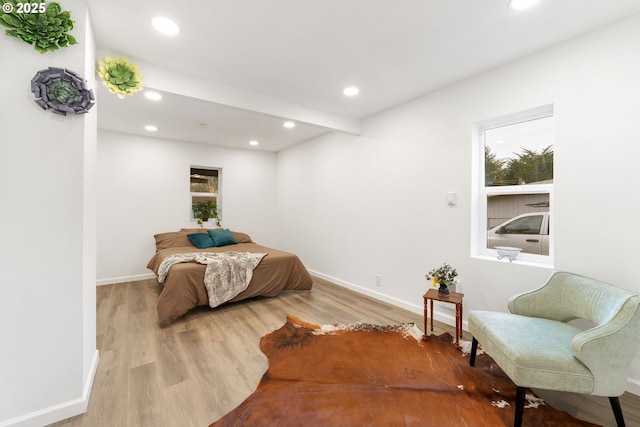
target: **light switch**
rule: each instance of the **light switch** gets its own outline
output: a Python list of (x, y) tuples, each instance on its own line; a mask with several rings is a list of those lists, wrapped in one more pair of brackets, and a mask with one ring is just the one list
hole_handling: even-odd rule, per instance
[(449, 207), (455, 207), (457, 204), (457, 197), (455, 192), (448, 192), (447, 195), (447, 203)]

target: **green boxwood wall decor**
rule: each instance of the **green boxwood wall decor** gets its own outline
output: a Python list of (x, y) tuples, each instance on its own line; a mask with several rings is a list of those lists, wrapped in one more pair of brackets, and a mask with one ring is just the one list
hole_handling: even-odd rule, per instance
[(97, 73), (109, 91), (123, 98), (127, 95), (130, 95), (144, 88), (144, 83), (142, 79), (142, 74), (137, 65), (132, 63), (127, 57), (116, 58), (112, 57), (106, 57), (102, 60), (98, 61), (97, 68)]
[(92, 90), (87, 87), (86, 80), (73, 71), (61, 68), (53, 67), (47, 69), (38, 71), (31, 81), (31, 90), (34, 94), (36, 104), (40, 106), (43, 110), (51, 109), (54, 113), (66, 116), (67, 113), (84, 114), (95, 104), (95, 98)]
[(57, 50), (61, 47), (77, 44), (76, 40), (69, 32), (74, 26), (74, 22), (71, 18), (70, 12), (61, 10), (61, 6), (53, 1), (45, 7), (45, 0), (36, 0), (20, 2), (15, 0), (2, 0), (2, 9), (0, 16), (0, 25), (7, 27), (6, 34), (17, 38), (31, 45), (38, 51), (42, 53)]

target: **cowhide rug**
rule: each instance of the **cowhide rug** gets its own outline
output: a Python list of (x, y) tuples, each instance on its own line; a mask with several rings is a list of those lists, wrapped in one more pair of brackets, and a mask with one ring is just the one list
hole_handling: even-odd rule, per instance
[[(284, 326), (262, 338), (261, 349), (268, 358), (269, 366), (256, 390), (238, 407), (210, 426), (437, 426), (493, 427), (513, 425), (516, 387), (487, 354), (478, 354), (475, 367), (469, 366), (469, 357), (453, 344), (451, 335), (430, 336), (427, 341), (421, 340), (422, 332), (413, 325), (392, 326), (358, 325), (312, 325), (289, 316)], [(532, 394), (528, 394), (523, 426), (593, 426), (547, 405)]]

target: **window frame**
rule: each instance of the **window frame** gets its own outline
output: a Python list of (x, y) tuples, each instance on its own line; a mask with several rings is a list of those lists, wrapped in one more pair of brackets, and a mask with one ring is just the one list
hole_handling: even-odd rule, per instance
[[(554, 260), (554, 250), (555, 224), (553, 211), (555, 204), (553, 200), (554, 188), (553, 184), (533, 184), (485, 187), (485, 148), (484, 132), (490, 129), (548, 117), (555, 117), (553, 103), (542, 106), (486, 120), (475, 122), (472, 127), (472, 164), (471, 243), (471, 257), (499, 261), (495, 250), (487, 248), (487, 233), (488, 229), (487, 218), (487, 200), (490, 195), (548, 194), (550, 222), (549, 227), (549, 255), (542, 255), (526, 253), (520, 253), (514, 263), (519, 264), (528, 264), (553, 268)], [(554, 133), (554, 153), (555, 151), (555, 131)]]
[[(203, 192), (194, 192), (190, 187), (190, 205), (189, 210), (190, 214), (189, 221), (197, 226), (197, 219), (194, 215), (193, 206), (196, 200), (202, 198), (207, 199), (214, 198), (219, 221), (222, 222), (222, 177), (223, 167), (217, 167), (197, 165), (190, 165), (190, 178), (193, 174), (193, 169), (200, 170), (215, 171), (217, 178), (217, 192), (213, 193)], [(203, 223), (203, 225), (213, 225), (210, 223)], [(191, 178), (190, 180), (189, 179), (191, 185)]]

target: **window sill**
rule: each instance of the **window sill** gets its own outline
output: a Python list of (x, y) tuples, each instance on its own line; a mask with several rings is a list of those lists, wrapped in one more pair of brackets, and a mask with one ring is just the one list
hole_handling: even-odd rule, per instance
[(552, 270), (554, 267), (552, 261), (546, 262), (534, 260), (520, 259), (517, 258), (515, 261), (510, 262), (508, 259), (504, 258), (500, 260), (496, 256), (484, 255), (475, 254), (470, 257), (476, 259), (495, 262), (534, 267), (548, 269)]

